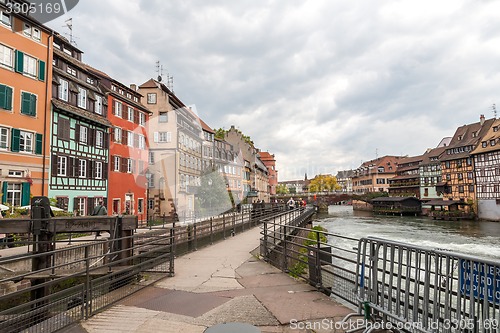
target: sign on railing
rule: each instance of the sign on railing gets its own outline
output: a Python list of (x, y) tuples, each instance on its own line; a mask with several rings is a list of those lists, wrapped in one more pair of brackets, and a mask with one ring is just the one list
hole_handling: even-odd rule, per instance
[(471, 296), (471, 293), (474, 298), (484, 300), (486, 294), (488, 302), (493, 303), (500, 304), (500, 267), (494, 266), (465, 259), (460, 259), (460, 291), (462, 295)]

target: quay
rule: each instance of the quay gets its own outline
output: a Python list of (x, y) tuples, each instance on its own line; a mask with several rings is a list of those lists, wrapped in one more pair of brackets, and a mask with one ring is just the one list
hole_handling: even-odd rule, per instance
[(253, 228), (210, 246), (186, 254), (175, 259), (175, 276), (165, 278), (135, 293), (100, 313), (86, 320), (62, 330), (67, 333), (128, 332), (179, 332), (188, 333), (203, 332), (208, 328), (221, 323), (245, 323), (255, 326), (262, 332), (276, 333), (287, 332), (342, 332), (335, 329), (335, 323), (339, 324), (342, 318), (353, 311), (330, 298), (305, 282), (297, 280), (259, 259), (260, 227)]

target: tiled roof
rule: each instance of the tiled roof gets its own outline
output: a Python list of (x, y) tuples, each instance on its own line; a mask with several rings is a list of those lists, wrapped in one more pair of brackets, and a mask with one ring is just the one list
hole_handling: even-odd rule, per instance
[(202, 119), (198, 117), (199, 120), (203, 130), (205, 130), (207, 132), (215, 134), (215, 131), (206, 124)]
[[(481, 142), (477, 145), (476, 149), (470, 154), (479, 154), (494, 151), (500, 150), (500, 141), (499, 143), (500, 135), (500, 119), (496, 119), (493, 123), (489, 129), (481, 139)], [(492, 140), (496, 142), (492, 147), (491, 142)], [(483, 142), (486, 142), (486, 147), (483, 147)]]
[(111, 122), (107, 119), (94, 113), (79, 108), (53, 98), (52, 102), (53, 106), (58, 109), (67, 113), (69, 113), (75, 116), (83, 118), (88, 121), (95, 123), (102, 126), (108, 127), (112, 126)]

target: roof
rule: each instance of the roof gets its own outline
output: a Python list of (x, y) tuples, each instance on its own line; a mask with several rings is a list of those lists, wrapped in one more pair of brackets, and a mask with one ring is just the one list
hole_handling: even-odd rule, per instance
[(259, 152), (258, 154), (261, 160), (266, 161), (275, 161), (275, 157), (268, 152)]
[[(492, 124), (489, 129), (481, 139), (481, 144), (478, 144), (476, 148), (470, 154), (479, 154), (494, 151), (500, 150), (500, 146), (499, 142), (500, 136), (500, 119), (496, 119)], [(492, 146), (492, 140), (494, 143)]]
[(200, 118), (198, 117), (199, 120), (203, 130), (210, 133), (215, 134), (215, 131), (209, 126)]
[(354, 174), (354, 171), (352, 170), (346, 170), (342, 171), (338, 171), (337, 175), (336, 176), (337, 179), (343, 179), (352, 178)]
[(370, 201), (375, 202), (399, 202), (411, 200), (412, 201), (420, 201), (418, 198), (414, 197), (378, 197), (380, 198), (375, 198)]
[(75, 116), (83, 118), (91, 122), (96, 123), (102, 126), (111, 127), (112, 125), (110, 121), (104, 117), (98, 115), (89, 111), (84, 110), (53, 98), (52, 103), (57, 109), (70, 113)]
[(460, 201), (454, 200), (450, 200), (434, 199), (436, 200), (432, 200), (425, 203), (425, 205), (436, 206), (442, 206), (461, 205), (468, 205), (467, 203)]

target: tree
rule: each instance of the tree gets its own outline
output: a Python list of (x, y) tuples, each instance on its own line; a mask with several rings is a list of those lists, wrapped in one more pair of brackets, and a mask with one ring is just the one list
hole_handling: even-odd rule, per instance
[(225, 139), (225, 135), (227, 131), (221, 128), (217, 129), (214, 129), (215, 133), (215, 138), (222, 140), (223, 140)]
[(309, 192), (315, 193), (316, 192), (321, 192), (325, 191), (329, 192), (331, 191), (340, 190), (342, 186), (338, 185), (336, 177), (331, 175), (318, 175), (313, 179), (311, 181), (309, 187)]
[(201, 185), (198, 191), (197, 200), (198, 206), (198, 212), (204, 215), (207, 213), (211, 215), (222, 213), (232, 208), (233, 204), (232, 195), (228, 192), (225, 179), (216, 171), (209, 171), (201, 176)]
[(276, 188), (276, 193), (281, 195), (286, 194), (290, 193), (289, 192), (289, 191), (288, 187), (284, 184), (278, 184)]

